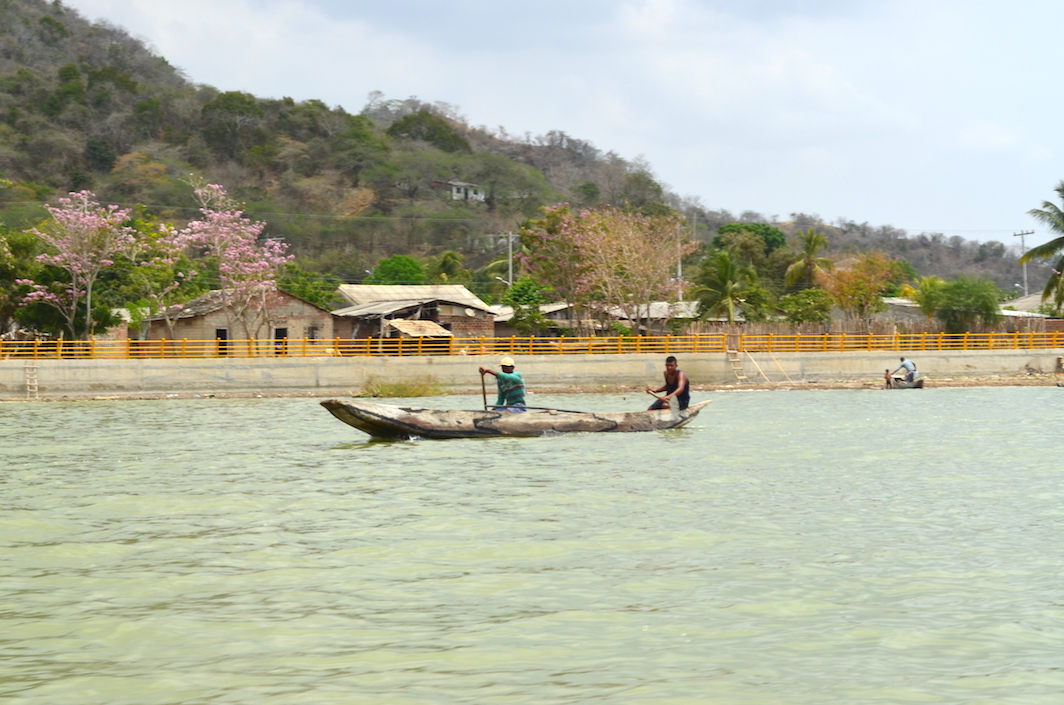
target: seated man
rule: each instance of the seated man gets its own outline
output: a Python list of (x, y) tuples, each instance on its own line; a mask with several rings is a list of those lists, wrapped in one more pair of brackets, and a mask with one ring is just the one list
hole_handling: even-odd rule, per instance
[(893, 372), (896, 373), (904, 369), (906, 372), (904, 376), (904, 381), (908, 383), (912, 383), (918, 375), (915, 364), (910, 360), (908, 360), (904, 357), (900, 357), (901, 365)]
[(522, 374), (515, 371), (514, 360), (509, 357), (505, 357), (500, 361), (501, 371), (495, 372), (489, 368), (479, 367), (480, 375), (489, 374), (496, 376), (498, 392), (495, 406), (497, 410), (517, 412), (525, 411), (525, 388)]
[(683, 410), (688, 407), (690, 399), (690, 383), (685, 373), (677, 368), (677, 360), (675, 356), (668, 356), (665, 362), (664, 385), (656, 389), (646, 388), (647, 392), (654, 393), (666, 392), (666, 396), (658, 399), (650, 406), (649, 410), (665, 409), (670, 408), (670, 400), (675, 397), (679, 405), (679, 409)]

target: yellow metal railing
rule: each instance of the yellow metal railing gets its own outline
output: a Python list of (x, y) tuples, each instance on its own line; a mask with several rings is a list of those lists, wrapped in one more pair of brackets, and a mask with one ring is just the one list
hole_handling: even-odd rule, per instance
[(0, 341), (0, 358), (41, 359), (163, 359), (172, 358), (370, 356), (492, 355), (626, 354), (637, 353), (665, 354), (720, 353), (726, 352), (729, 340), (741, 352), (820, 352), (887, 351), (917, 352), (959, 350), (1044, 349), (1064, 347), (1064, 333), (1028, 333), (903, 334), (739, 335), (716, 334), (616, 337), (520, 337), (357, 339), (127, 340), (66, 341), (62, 340)]

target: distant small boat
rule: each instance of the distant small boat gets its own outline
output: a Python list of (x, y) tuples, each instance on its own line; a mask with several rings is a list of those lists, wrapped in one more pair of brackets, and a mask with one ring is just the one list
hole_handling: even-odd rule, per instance
[(663, 410), (610, 413), (597, 413), (556, 410), (544, 410), (520, 412), (465, 410), (440, 410), (417, 407), (402, 407), (354, 400), (330, 399), (321, 402), (336, 418), (374, 437), (397, 439), (417, 437), (434, 439), (507, 436), (536, 436), (553, 433), (596, 432), (633, 432), (663, 430), (682, 427), (691, 421), (710, 401), (691, 404), (686, 410)]
[(924, 378), (920, 377), (911, 382), (907, 382), (903, 378), (897, 377), (893, 377), (887, 388), (890, 389), (920, 389), (924, 388)]

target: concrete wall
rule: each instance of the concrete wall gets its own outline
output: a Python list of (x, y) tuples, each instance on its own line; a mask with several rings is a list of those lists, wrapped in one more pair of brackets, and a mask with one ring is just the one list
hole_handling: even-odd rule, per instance
[[(37, 360), (39, 392), (42, 397), (93, 394), (252, 392), (321, 392), (342, 395), (359, 390), (369, 377), (403, 380), (428, 374), (457, 391), (479, 391), (479, 365), (497, 367), (498, 358), (482, 356), (433, 357), (367, 357), (88, 360)], [(516, 356), (516, 363), (531, 388), (572, 386), (614, 388), (621, 386), (658, 385), (662, 377), (664, 354), (600, 355), (570, 355)], [(765, 382), (753, 360), (773, 382), (785, 382), (787, 377), (796, 382), (862, 379), (879, 380), (885, 368), (895, 369), (900, 355), (883, 352), (849, 352), (845, 353), (787, 353), (742, 355), (742, 365), (751, 382)], [(922, 375), (929, 378), (1015, 374), (1028, 367), (1046, 373), (1057, 371), (1064, 349), (1037, 350), (961, 351), (913, 354)], [(719, 353), (678, 356), (681, 367), (695, 384), (720, 384), (737, 383), (726, 355)], [(25, 398), (25, 360), (4, 359), (0, 361), (0, 399)]]

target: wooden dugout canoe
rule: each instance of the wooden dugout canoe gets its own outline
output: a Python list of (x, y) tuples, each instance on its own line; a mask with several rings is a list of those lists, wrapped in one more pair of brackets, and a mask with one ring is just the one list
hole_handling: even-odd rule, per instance
[(924, 377), (918, 377), (912, 382), (907, 382), (902, 378), (893, 378), (891, 384), (888, 389), (924, 389)]
[(633, 432), (663, 430), (682, 427), (691, 421), (710, 401), (696, 403), (681, 411), (664, 410), (611, 413), (590, 413), (555, 410), (514, 413), (496, 411), (438, 410), (419, 407), (401, 407), (354, 400), (330, 399), (321, 402), (336, 418), (374, 437), (397, 439), (417, 437), (435, 439), (506, 436), (537, 436), (552, 433), (591, 432)]

